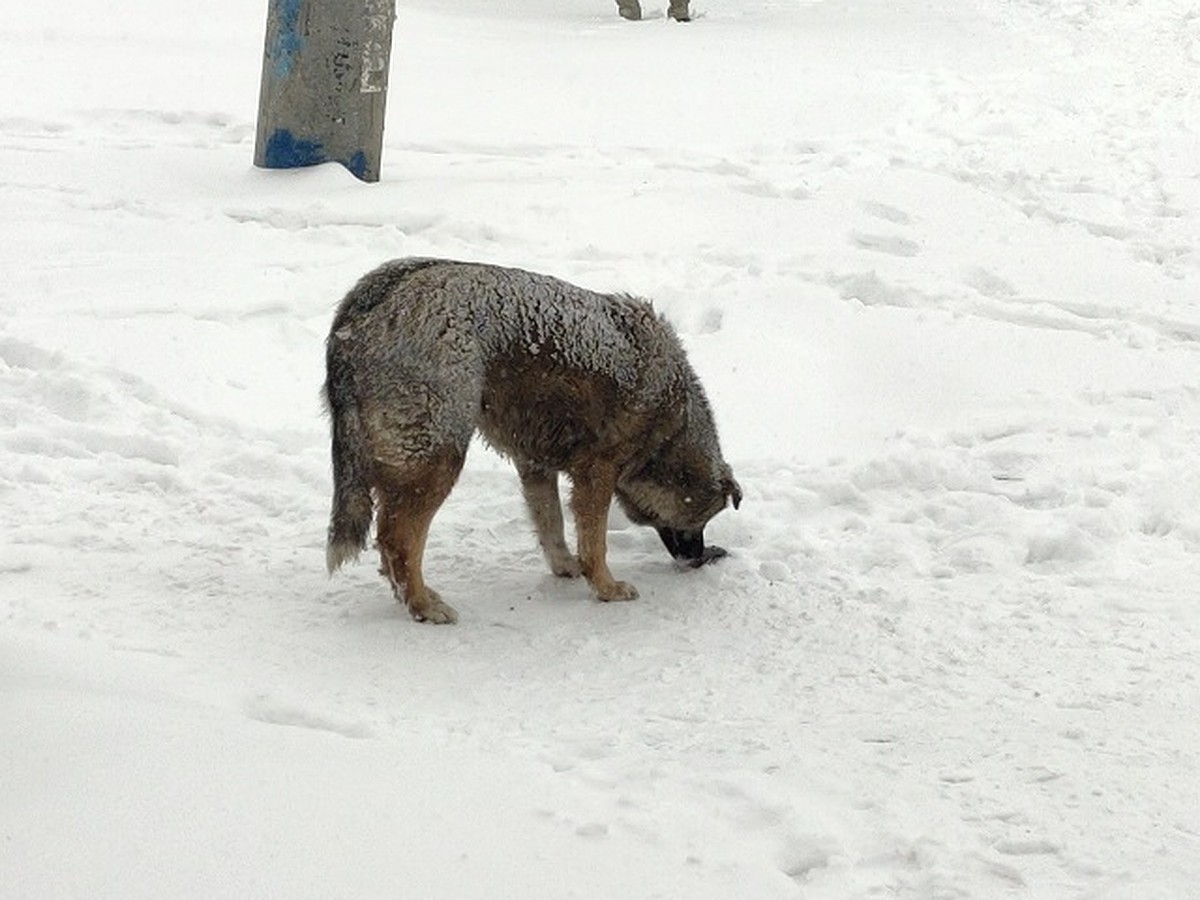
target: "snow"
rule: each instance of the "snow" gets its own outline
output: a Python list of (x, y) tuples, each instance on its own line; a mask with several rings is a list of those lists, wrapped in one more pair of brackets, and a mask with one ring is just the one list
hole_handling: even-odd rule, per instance
[[(336, 167), (270, 173), (250, 167), (265, 8), (219, 0), (188, 21), (146, 0), (70, 1), (11, 9), (0, 24), (0, 202), (5, 213), (0, 265), (0, 894), (6, 897), (879, 897), (1184, 898), (1200, 879), (1200, 611), (1200, 310), (1200, 18), (1190, 0), (693, 0), (694, 22), (623, 22), (606, 0), (405, 0), (398, 12), (382, 182), (364, 186)], [(644, 294), (677, 326), (708, 394), (746, 501), (707, 529), (732, 556), (700, 571), (676, 570), (653, 534), (612, 515), (609, 564), (642, 593), (634, 604), (603, 604), (545, 572), (510, 466), (479, 445), (432, 530), (425, 573), (462, 617), (454, 628), (410, 622), (368, 560), (327, 579), (322, 554), (330, 491), (326, 426), (318, 401), (324, 337), (337, 300), (369, 268), (404, 254), (461, 257), (544, 271), (592, 288)]]

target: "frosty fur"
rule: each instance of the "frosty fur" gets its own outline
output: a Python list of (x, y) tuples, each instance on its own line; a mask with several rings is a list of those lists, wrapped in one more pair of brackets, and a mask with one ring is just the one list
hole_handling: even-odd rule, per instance
[[(330, 573), (365, 548), (373, 514), (382, 570), (397, 597), (418, 621), (454, 622), (458, 614), (423, 582), (422, 557), (430, 522), (458, 478), (470, 440), (476, 431), (515, 462), (538, 540), (552, 572), (565, 577), (585, 576), (601, 600), (635, 599), (636, 587), (613, 577), (606, 563), (607, 512), (614, 495), (632, 521), (655, 527), (671, 554), (696, 566), (725, 553), (703, 544), (703, 528), (732, 499), (737, 506), (742, 492), (722, 457), (709, 403), (674, 331), (648, 302), (627, 295), (595, 293), (548, 276), (511, 268), (434, 259), (403, 259), (387, 263), (363, 277), (338, 306), (328, 339), (325, 396), (330, 415), (334, 489), (327, 552)], [(578, 543), (576, 556), (567, 549), (557, 482), (560, 471), (570, 477)]]

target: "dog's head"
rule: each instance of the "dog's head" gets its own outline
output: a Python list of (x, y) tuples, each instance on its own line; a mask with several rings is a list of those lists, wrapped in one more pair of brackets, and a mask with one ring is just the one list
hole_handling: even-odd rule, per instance
[(638, 472), (617, 484), (616, 497), (627, 517), (634, 523), (654, 527), (673, 558), (696, 567), (728, 555), (726, 550), (716, 546), (705, 546), (703, 532), (708, 521), (731, 502), (736, 509), (740, 506), (742, 492), (728, 465), (722, 461), (714, 463), (702, 454), (672, 449), (658, 456)]
[(713, 416), (704, 391), (694, 372), (687, 366), (680, 389), (664, 418), (661, 443), (657, 443), (642, 460), (620, 478), (615, 494), (629, 520), (654, 527), (672, 557), (695, 568), (728, 554), (723, 548), (705, 545), (703, 533), (706, 524), (731, 501), (736, 509), (742, 500), (742, 492), (728, 464), (723, 461)]

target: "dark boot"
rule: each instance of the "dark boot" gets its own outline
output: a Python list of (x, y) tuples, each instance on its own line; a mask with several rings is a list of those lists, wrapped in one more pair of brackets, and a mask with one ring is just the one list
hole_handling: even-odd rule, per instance
[(689, 0), (670, 0), (668, 11), (668, 17), (676, 21), (682, 22), (686, 22), (690, 21), (690, 16), (688, 8), (689, 4)]
[(638, 0), (616, 0), (620, 16), (628, 20), (637, 21), (641, 19), (641, 9)]

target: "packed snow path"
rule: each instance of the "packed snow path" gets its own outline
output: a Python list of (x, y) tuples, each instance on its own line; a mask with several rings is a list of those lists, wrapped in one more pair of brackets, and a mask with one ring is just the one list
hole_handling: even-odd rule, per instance
[[(694, 23), (621, 22), (608, 0), (404, 1), (399, 11), (383, 181), (368, 188), (336, 168), (280, 173), (249, 169), (265, 9), (223, 0), (185, 24), (144, 0), (14, 10), (0, 25), (0, 198), (4, 211), (0, 319), (0, 895), (19, 897), (175, 896), (1186, 898), (1200, 881), (1200, 611), (1200, 14), (1185, 0), (1104, 3), (1087, 0), (693, 0)], [(677, 325), (708, 391), (746, 502), (709, 526), (732, 558), (697, 572), (676, 571), (652, 534), (613, 516), (609, 564), (642, 590), (635, 604), (604, 605), (544, 572), (509, 465), (478, 448), (432, 530), (426, 575), (463, 616), (456, 628), (417, 626), (391, 599), (371, 560), (327, 580), (322, 560), (329, 491), (326, 427), (318, 403), (323, 341), (335, 303), (359, 275), (385, 259), (413, 253), (471, 258), (547, 271), (590, 287), (648, 295)]]

